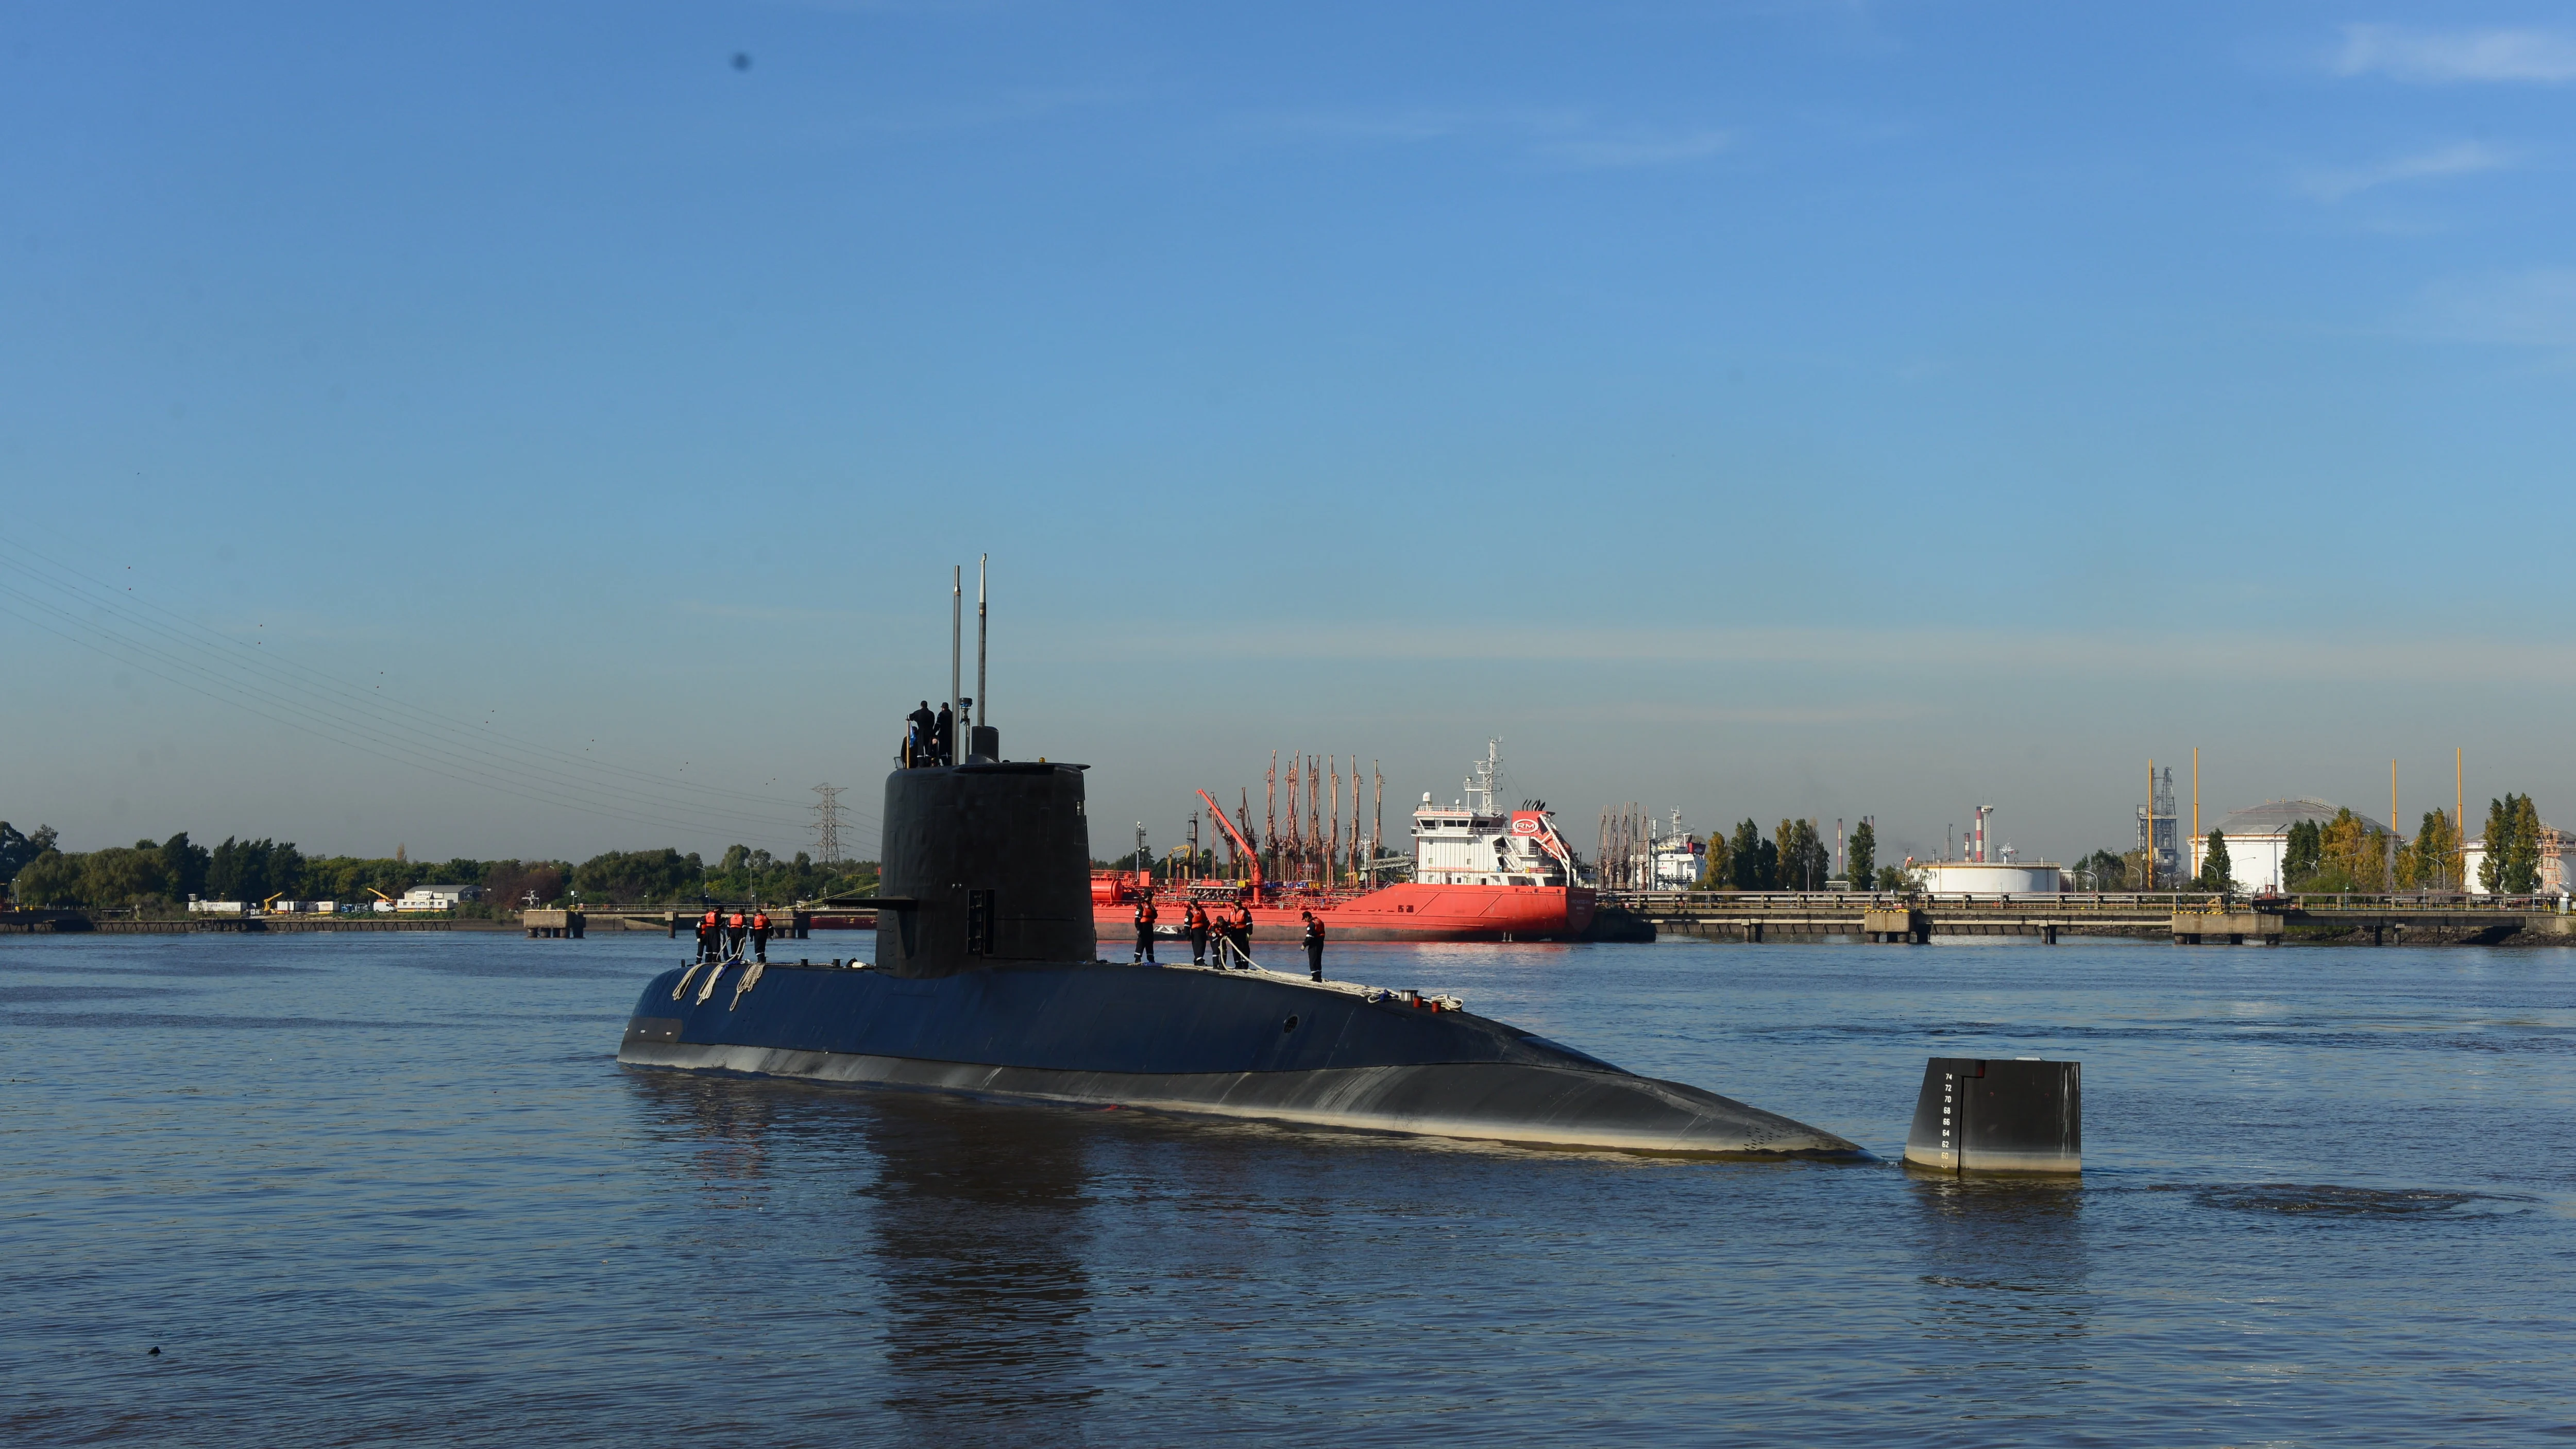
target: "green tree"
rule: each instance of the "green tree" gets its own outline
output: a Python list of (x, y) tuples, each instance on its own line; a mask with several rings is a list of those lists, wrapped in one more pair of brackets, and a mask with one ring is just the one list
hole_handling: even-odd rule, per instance
[(255, 902), (281, 893), (292, 894), (302, 885), (303, 860), (293, 843), (279, 843), (270, 839), (240, 840), (228, 836), (210, 852), (205, 885), (211, 898)]
[(2212, 829), (2207, 835), (2204, 858), (2196, 883), (2200, 890), (2212, 892), (2226, 892), (2233, 889), (2232, 866), (2225, 838), (2220, 830)]
[(563, 862), (505, 860), (487, 863), (482, 881), (487, 901), (498, 909), (518, 909), (524, 907), (532, 894), (538, 906), (554, 905), (564, 899), (573, 867)]
[(368, 858), (333, 856), (302, 860), (296, 891), (297, 898), (362, 903), (374, 900), (371, 890), (396, 899), (413, 886), (426, 883), (455, 883), (442, 876), (434, 876), (430, 867), (397, 858)]
[(2288, 890), (2300, 890), (2309, 888), (2309, 879), (2318, 869), (2322, 860), (2323, 851), (2320, 827), (2315, 821), (2303, 820), (2292, 824), (2287, 832), (2281, 869), (2281, 886)]
[(1886, 866), (1877, 868), (1875, 884), (1878, 891), (1896, 893), (1904, 891), (1907, 886), (1906, 873), (1899, 866)]
[(2457, 889), (2458, 832), (2447, 811), (2424, 812), (2415, 841), (2400, 856), (2400, 886), (2405, 889), (2444, 891)]
[(6, 883), (14, 879), (19, 870), (55, 846), (58, 834), (51, 826), (40, 825), (32, 835), (20, 833), (6, 821), (0, 821), (0, 883)]
[(2386, 834), (2347, 808), (2339, 809), (2335, 817), (2319, 829), (2320, 861), (2309, 888), (2322, 891), (2374, 891), (2386, 888)]
[(2516, 854), (2506, 881), (2508, 894), (2527, 894), (2540, 889), (2542, 875), (2540, 851), (2543, 828), (2533, 797), (2525, 793), (2517, 802), (2514, 815)]
[(1729, 844), (1730, 874), (1735, 890), (1767, 890), (1776, 887), (1777, 848), (1762, 838), (1758, 825), (1748, 818), (1735, 827)]
[(2510, 895), (2528, 894), (2537, 888), (2539, 877), (2539, 817), (2531, 797), (2509, 793), (2500, 800), (2491, 800), (2479, 877), (2481, 885), (2490, 893)]
[(19, 905), (33, 907), (79, 905), (81, 866), (79, 857), (48, 849), (22, 865), (12, 879), (12, 892)]
[(2105, 850), (2097, 850), (2077, 864), (2078, 879), (2090, 889), (2100, 891), (2128, 890), (2130, 883), (2130, 868), (2128, 860), (2120, 854)]
[(82, 856), (78, 892), (82, 904), (101, 907), (136, 905), (163, 899), (170, 888), (158, 846), (146, 840), (135, 847), (109, 847)]
[(1864, 817), (1854, 828), (1849, 838), (1846, 853), (1847, 857), (1846, 878), (1854, 889), (1869, 890), (1875, 875), (1875, 840), (1874, 825), (1870, 819)]
[(656, 851), (606, 852), (573, 868), (572, 882), (586, 901), (601, 903), (666, 903), (695, 898), (700, 891), (706, 872), (697, 853), (684, 856), (669, 848)]
[(1813, 824), (1806, 820), (1782, 820), (1775, 831), (1777, 888), (1787, 890), (1822, 889), (1831, 871), (1830, 851), (1823, 845)]
[(171, 899), (183, 901), (189, 897), (202, 894), (205, 889), (210, 853), (206, 848), (193, 844), (185, 830), (172, 835), (157, 848)]
[(1703, 874), (1696, 888), (1702, 890), (1722, 890), (1733, 889), (1733, 848), (1726, 834), (1712, 832), (1707, 844)]

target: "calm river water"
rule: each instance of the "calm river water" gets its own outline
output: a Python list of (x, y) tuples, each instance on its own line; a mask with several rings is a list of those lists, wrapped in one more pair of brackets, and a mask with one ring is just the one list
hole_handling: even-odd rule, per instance
[[(612, 1055), (642, 980), (682, 951), (658, 936), (354, 935), (0, 940), (0, 1439), (46, 1444), (1187, 1444), (1218, 1438), (1278, 1443), (2483, 1444), (2576, 1437), (2576, 951), (1986, 945), (1337, 948), (1337, 976), (1433, 988), (1634, 1069), (1703, 1085), (1842, 1133), (1895, 1161), (1927, 1054), (2071, 1057), (2084, 1062), (2086, 1173), (2079, 1188), (1956, 1186), (1890, 1166), (1693, 1164), (1460, 1146), (627, 1070)], [(848, 955), (866, 936), (794, 944)]]

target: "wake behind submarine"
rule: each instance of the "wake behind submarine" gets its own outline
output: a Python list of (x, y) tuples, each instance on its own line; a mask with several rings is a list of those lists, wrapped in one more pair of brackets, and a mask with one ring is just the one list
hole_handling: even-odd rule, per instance
[(740, 1073), (1534, 1145), (1727, 1158), (1866, 1158), (1852, 1141), (1697, 1087), (1640, 1076), (1521, 1029), (1412, 994), (1253, 970), (1098, 960), (1082, 765), (1001, 760), (997, 729), (976, 724), (964, 762), (897, 769), (885, 781), (877, 962), (853, 967), (732, 961), (667, 970), (646, 986), (626, 1029), (618, 1060), (640, 1066)]

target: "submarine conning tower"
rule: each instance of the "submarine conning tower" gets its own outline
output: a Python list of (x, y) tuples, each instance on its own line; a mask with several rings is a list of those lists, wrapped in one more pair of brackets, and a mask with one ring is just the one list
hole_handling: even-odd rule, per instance
[(887, 778), (882, 818), (881, 906), (877, 969), (899, 977), (938, 977), (1014, 962), (1088, 962), (1097, 957), (1097, 943), (1091, 899), (1083, 765), (998, 760), (998, 732), (981, 726), (972, 735), (976, 752), (960, 765), (897, 769)]

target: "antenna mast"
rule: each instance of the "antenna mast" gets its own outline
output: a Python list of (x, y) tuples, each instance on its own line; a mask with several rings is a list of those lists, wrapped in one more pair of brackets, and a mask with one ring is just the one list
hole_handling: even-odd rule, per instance
[(989, 553), (979, 556), (977, 684), (975, 699), (975, 721), (979, 724), (989, 724), (989, 702), (986, 691), (987, 669), (988, 605), (987, 585)]
[(962, 565), (952, 566), (952, 670), (951, 689), (948, 701), (953, 711), (948, 763), (959, 763), (964, 754), (958, 749), (959, 733), (966, 728), (962, 695)]

